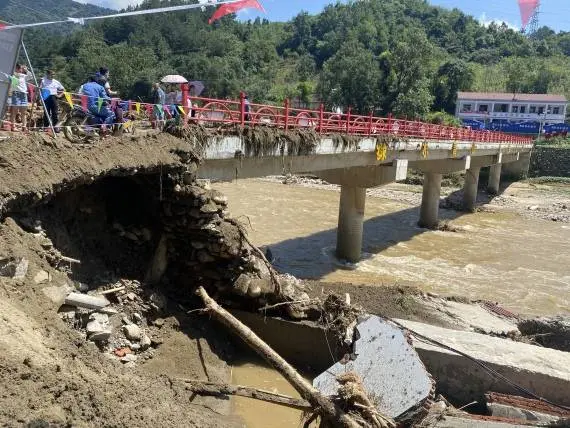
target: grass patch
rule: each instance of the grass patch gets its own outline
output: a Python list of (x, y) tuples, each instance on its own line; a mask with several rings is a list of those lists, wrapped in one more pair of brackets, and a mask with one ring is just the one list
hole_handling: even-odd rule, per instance
[(548, 176), (544, 177), (537, 177), (526, 179), (524, 182), (531, 184), (570, 184), (570, 177), (555, 177)]

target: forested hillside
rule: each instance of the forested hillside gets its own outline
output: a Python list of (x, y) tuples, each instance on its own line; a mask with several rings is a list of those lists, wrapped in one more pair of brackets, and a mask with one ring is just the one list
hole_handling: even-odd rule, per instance
[[(560, 92), (570, 96), (570, 33), (555, 33), (545, 27), (529, 38), (503, 25), (482, 26), (478, 21), (458, 11), (434, 7), (424, 0), (363, 0), (329, 6), (320, 15), (312, 16), (302, 13), (288, 23), (272, 23), (265, 20), (244, 23), (228, 17), (213, 25), (206, 24), (212, 9), (101, 21), (78, 30), (69, 35), (27, 33), (26, 40), (37, 68), (54, 67), (67, 88), (77, 87), (100, 65), (110, 66), (112, 83), (124, 97), (147, 98), (151, 83), (163, 74), (180, 73), (193, 80), (204, 80), (207, 85), (207, 94), (214, 97), (236, 97), (240, 90), (246, 90), (254, 102), (281, 102), (287, 97), (296, 98), (306, 103), (321, 99), (329, 105), (351, 106), (360, 112), (394, 113), (411, 117), (426, 115), (430, 111), (453, 111), (457, 90), (476, 90), (530, 92)], [(141, 7), (150, 8), (181, 3), (177, 1), (146, 0)], [(49, 0), (35, 0), (34, 4), (38, 7)]]
[(84, 4), (69, 0), (0, 0), (0, 19), (4, 21), (15, 23), (28, 23), (58, 20), (76, 16), (92, 16), (110, 12), (108, 9), (101, 8), (90, 4)]

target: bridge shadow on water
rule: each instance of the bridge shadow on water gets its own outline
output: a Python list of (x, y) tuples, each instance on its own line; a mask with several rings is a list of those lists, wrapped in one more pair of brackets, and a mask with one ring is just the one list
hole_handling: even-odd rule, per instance
[[(274, 265), (280, 272), (289, 274), (306, 279), (319, 279), (338, 270), (354, 270), (356, 266), (336, 258), (336, 251), (337, 229), (333, 228), (306, 236), (286, 240), (269, 246), (274, 260)], [(405, 246), (407, 242), (425, 233), (433, 233), (433, 230), (422, 228), (418, 226), (420, 207), (417, 206), (367, 219), (364, 223), (362, 255), (358, 265), (363, 266), (367, 261), (394, 246)], [(452, 221), (469, 213), (455, 210), (462, 205), (463, 189), (458, 189), (440, 202), (439, 221)], [(482, 174), (479, 186), (477, 205), (489, 203), (495, 197), (484, 190), (487, 186), (487, 176)], [(425, 253), (432, 254), (437, 250), (437, 242), (426, 241)], [(503, 193), (510, 183), (504, 182), (501, 187), (499, 195)], [(366, 207), (366, 214), (370, 216), (372, 208)]]
[[(339, 269), (349, 270), (354, 269), (354, 265), (338, 259), (336, 253), (337, 228), (333, 228), (306, 236), (287, 240), (269, 246), (274, 259), (274, 266), (281, 272), (307, 279), (319, 279)], [(394, 246), (401, 245), (424, 233), (434, 232), (429, 229), (420, 228), (417, 224), (419, 217), (419, 207), (411, 207), (400, 211), (387, 214), (365, 220), (363, 227), (363, 252), (359, 264), (363, 264), (368, 260)], [(466, 213), (445, 209), (440, 209), (440, 220), (453, 220)]]

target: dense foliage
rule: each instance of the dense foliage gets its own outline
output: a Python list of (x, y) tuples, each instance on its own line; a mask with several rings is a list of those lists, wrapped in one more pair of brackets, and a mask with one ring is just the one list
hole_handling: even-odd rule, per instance
[[(306, 105), (323, 101), (330, 107), (351, 105), (358, 112), (393, 113), (410, 117), (424, 116), (431, 111), (454, 112), (457, 90), (533, 92), (556, 92), (570, 95), (570, 33), (556, 33), (545, 27), (529, 38), (503, 25), (492, 24), (486, 27), (458, 10), (448, 10), (432, 6), (425, 0), (363, 0), (328, 6), (321, 14), (312, 16), (302, 12), (288, 23), (274, 23), (258, 19), (252, 22), (239, 22), (232, 16), (210, 26), (206, 22), (213, 9), (101, 21), (67, 34), (29, 31), (25, 37), (37, 68), (54, 67), (67, 88), (77, 87), (100, 65), (110, 66), (112, 84), (126, 98), (148, 98), (151, 83), (164, 74), (179, 73), (190, 79), (206, 81), (208, 95), (215, 97), (236, 97), (240, 90), (247, 91), (254, 102), (282, 102), (286, 97)], [(177, 0), (145, 0), (141, 7), (150, 8), (181, 3)], [(33, 5), (45, 9), (56, 0), (34, 0)]]

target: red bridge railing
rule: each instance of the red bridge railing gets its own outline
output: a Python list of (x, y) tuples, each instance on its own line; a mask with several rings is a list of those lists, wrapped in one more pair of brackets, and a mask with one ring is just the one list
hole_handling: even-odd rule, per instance
[(288, 100), (281, 106), (248, 103), (242, 95), (240, 100), (225, 100), (196, 97), (189, 97), (192, 103), (193, 114), (189, 121), (195, 121), (204, 124), (238, 124), (242, 126), (274, 126), (287, 130), (297, 128), (312, 128), (317, 132), (323, 134), (337, 133), (342, 134), (366, 136), (389, 135), (427, 140), (466, 141), (476, 143), (493, 143), (528, 144), (532, 142), (533, 138), (497, 132), (474, 130), (400, 119), (392, 117), (378, 117), (371, 115), (353, 115), (350, 109), (345, 113), (337, 113), (324, 111), (322, 104), (318, 110), (292, 108)]
[[(318, 110), (293, 108), (287, 100), (280, 106), (249, 103), (242, 93), (239, 100), (227, 100), (188, 96), (188, 92), (183, 90), (183, 105), (187, 106), (188, 98), (192, 105), (191, 112), (188, 107), (169, 106), (161, 106), (133, 101), (128, 101), (128, 109), (139, 119), (152, 121), (156, 120), (157, 110), (170, 115), (183, 113), (189, 122), (218, 125), (223, 124), (234, 124), (242, 126), (272, 126), (287, 130), (298, 128), (311, 128), (322, 135), (334, 133), (372, 137), (382, 135), (440, 141), (464, 141), (478, 143), (531, 144), (534, 138), (498, 132), (483, 131), (439, 125), (390, 117), (377, 117), (372, 114), (366, 115), (354, 115), (350, 109), (345, 113), (326, 112), (322, 103)], [(69, 94), (68, 101), (71, 105), (86, 108), (86, 95)]]

